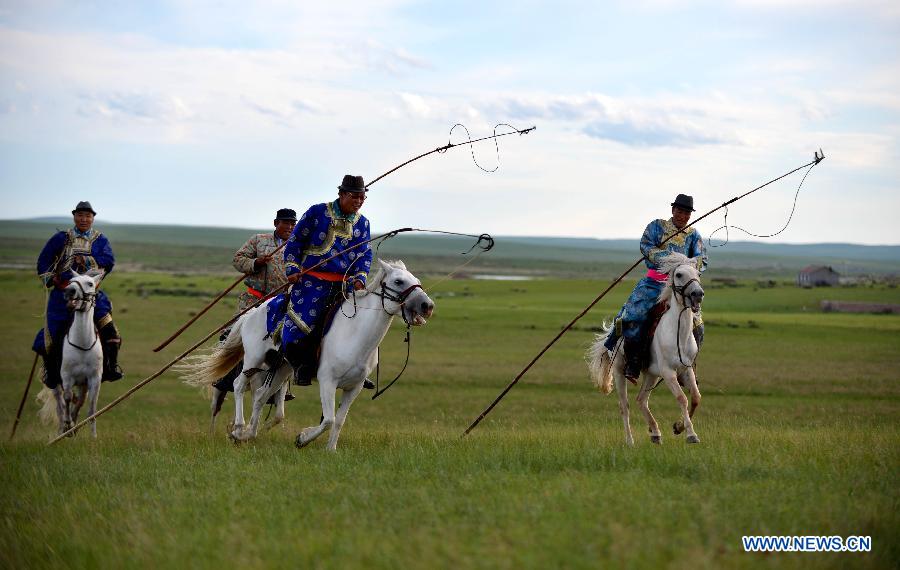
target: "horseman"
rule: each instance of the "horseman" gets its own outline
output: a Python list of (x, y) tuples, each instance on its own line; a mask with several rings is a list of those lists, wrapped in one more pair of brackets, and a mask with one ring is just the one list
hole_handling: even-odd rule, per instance
[[(60, 231), (51, 237), (42, 250), (37, 260), (37, 273), (50, 291), (46, 312), (46, 325), (37, 334), (32, 349), (43, 357), (45, 373), (44, 383), (52, 389), (61, 383), (60, 373), (63, 340), (72, 321), (63, 292), (75, 272), (82, 273), (92, 269), (102, 269), (107, 275), (113, 270), (115, 259), (107, 237), (92, 227), (96, 213), (88, 201), (80, 201), (72, 212), (74, 220), (74, 227), (65, 231)], [(117, 381), (124, 376), (117, 362), (121, 339), (112, 317), (112, 304), (104, 292), (98, 289), (95, 298), (94, 322), (98, 332), (103, 354), (102, 381)]]
[[(614, 329), (607, 339), (605, 345), (608, 350), (613, 351), (620, 336), (624, 337), (625, 363), (625, 377), (634, 381), (640, 376), (644, 341), (648, 316), (664, 287), (668, 276), (658, 270), (662, 260), (672, 252), (680, 252), (696, 261), (698, 271), (702, 273), (707, 265), (707, 256), (701, 236), (693, 227), (686, 227), (694, 209), (692, 196), (679, 194), (671, 205), (673, 215), (669, 220), (658, 219), (650, 223), (645, 229), (640, 244), (640, 249), (644, 257), (644, 262), (648, 269), (646, 276), (637, 283), (629, 298), (616, 317)], [(697, 314), (694, 321), (694, 334), (699, 347), (703, 338), (702, 318)], [(674, 235), (671, 239), (663, 244), (666, 239)]]
[[(340, 186), (337, 199), (332, 202), (313, 205), (301, 217), (288, 241), (284, 251), (285, 269), (288, 281), (292, 284), (287, 312), (282, 320), (281, 343), (285, 357), (294, 369), (294, 382), (307, 387), (315, 375), (315, 353), (325, 325), (324, 319), (329, 308), (344, 293), (364, 289), (372, 260), (372, 251), (368, 243), (354, 247), (370, 239), (369, 221), (359, 213), (366, 198), (367, 190), (362, 176), (345, 175)], [(332, 257), (314, 270), (300, 273)], [(375, 387), (370, 381), (366, 380), (366, 388)]]
[[(239, 313), (284, 285), (287, 281), (285, 273), (283, 252), (277, 250), (290, 237), (297, 220), (295, 209), (283, 208), (276, 212), (273, 232), (254, 234), (233, 256), (233, 268), (246, 275), (244, 282), (247, 289), (240, 294), (237, 312)], [(238, 363), (236, 367), (213, 385), (222, 392), (234, 392), (233, 382), (242, 369), (242, 364)], [(224, 340), (228, 334), (227, 330), (219, 339)]]

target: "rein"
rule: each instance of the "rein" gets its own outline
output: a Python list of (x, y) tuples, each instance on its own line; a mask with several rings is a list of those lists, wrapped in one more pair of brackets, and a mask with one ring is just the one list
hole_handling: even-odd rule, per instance
[(680, 345), (680, 339), (681, 317), (686, 310), (690, 308), (686, 302), (685, 290), (691, 283), (695, 282), (700, 286), (700, 280), (696, 278), (692, 278), (680, 286), (672, 286), (673, 293), (676, 297), (680, 294), (682, 299), (681, 302), (682, 308), (678, 315), (677, 324), (676, 342), (679, 360), (680, 363), (684, 366), (692, 366), (699, 354), (699, 346), (698, 349), (698, 353), (695, 357), (694, 362), (688, 364), (683, 361)]
[(386, 385), (384, 389), (379, 389), (380, 367), (380, 345), (377, 349), (378, 361), (376, 365), (376, 390), (372, 397), (372, 401), (389, 389), (402, 375), (405, 371), (409, 362), (411, 350), (411, 325), (407, 324), (407, 329), (404, 341), (407, 345), (407, 352), (406, 359), (402, 368), (395, 378)]

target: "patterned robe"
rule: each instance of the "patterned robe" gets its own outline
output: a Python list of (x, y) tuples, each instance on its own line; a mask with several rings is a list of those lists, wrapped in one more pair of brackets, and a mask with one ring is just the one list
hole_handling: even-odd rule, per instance
[[(240, 294), (238, 312), (242, 311), (263, 297), (286, 283), (284, 259), (283, 251), (278, 251), (264, 267), (255, 271), (254, 260), (258, 257), (272, 255), (282, 242), (276, 235), (272, 232), (253, 235), (235, 254), (233, 260), (233, 265), (237, 271), (247, 274), (244, 283), (248, 289)], [(261, 294), (261, 296), (253, 293), (248, 290)]]
[[(678, 252), (696, 260), (698, 271), (702, 273), (706, 269), (708, 258), (701, 236), (695, 228), (689, 227), (664, 244), (660, 245), (667, 237), (678, 232), (672, 219), (667, 220), (657, 219), (649, 224), (644, 231), (640, 244), (641, 253), (645, 256), (644, 262), (649, 270), (658, 271), (664, 258), (674, 252)], [(648, 314), (657, 301), (666, 283), (656, 280), (648, 275), (638, 282), (627, 301), (616, 317), (615, 328), (607, 339), (605, 346), (612, 351), (619, 337), (623, 335), (630, 340), (642, 339), (644, 326)], [(702, 320), (695, 318), (695, 326), (702, 326)]]
[[(38, 332), (32, 347), (36, 352), (42, 352), (54, 342), (59, 342), (65, 334), (71, 319), (71, 315), (67, 308), (63, 291), (73, 275), (72, 270), (83, 273), (91, 269), (103, 269), (108, 275), (112, 270), (115, 263), (114, 255), (106, 237), (95, 228), (83, 233), (74, 228), (65, 231), (60, 231), (50, 238), (39, 255), (37, 263), (37, 272), (50, 292), (47, 306), (45, 327)], [(112, 304), (103, 291), (98, 289), (94, 314), (94, 320), (99, 330), (111, 320)], [(82, 256), (81, 262), (76, 262), (75, 256)]]
[(326, 278), (306, 274), (292, 287), (286, 313), (282, 321), (281, 339), (283, 347), (300, 340), (310, 334), (316, 326), (320, 324), (329, 303), (344, 288), (351, 289), (355, 280), (365, 284), (372, 259), (372, 251), (368, 244), (351, 249), (355, 245), (370, 239), (369, 221), (360, 214), (344, 215), (337, 201), (314, 205), (305, 212), (295, 227), (284, 252), (286, 276), (297, 274), (332, 256), (337, 256), (313, 270)]

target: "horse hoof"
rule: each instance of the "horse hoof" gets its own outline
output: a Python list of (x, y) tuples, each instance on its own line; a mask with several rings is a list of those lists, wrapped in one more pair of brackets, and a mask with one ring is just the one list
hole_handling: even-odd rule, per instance
[(295, 446), (299, 449), (301, 449), (306, 446), (309, 442), (303, 437), (303, 433), (302, 432), (296, 436), (295, 442)]
[(691, 444), (695, 444), (700, 443), (700, 438), (696, 435), (691, 435), (693, 436), (688, 436), (686, 439), (686, 443)]
[(674, 435), (680, 435), (684, 430), (684, 426), (682, 421), (678, 421), (673, 424), (673, 431)]
[(660, 435), (651, 435), (650, 438), (651, 443), (659, 445), (659, 443), (660, 445), (662, 440)]

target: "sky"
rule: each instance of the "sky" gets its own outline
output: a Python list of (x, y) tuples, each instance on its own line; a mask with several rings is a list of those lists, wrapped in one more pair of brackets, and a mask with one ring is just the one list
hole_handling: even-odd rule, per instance
[[(528, 135), (512, 135), (474, 147), (478, 168), (467, 145), (424, 158), (373, 184), (363, 210), (376, 232), (407, 226), (471, 233), (637, 239), (650, 220), (670, 217), (670, 203), (679, 192), (694, 196), (697, 215), (807, 162), (820, 147), (827, 158), (812, 170), (800, 191), (790, 225), (771, 242), (900, 244), (900, 4), (894, 0), (696, 0), (428, 2), (384, 0), (328, 2), (173, 0), (138, 2), (0, 0), (0, 190), (6, 219), (67, 215), (78, 200), (90, 200), (102, 222), (268, 227), (278, 207), (299, 210), (334, 198), (343, 174), (363, 175), (369, 181), (407, 159), (450, 142), (466, 142), (461, 122), (475, 138), (492, 134), (496, 124), (538, 128)], [(802, 171), (729, 207), (728, 223), (764, 236), (782, 229), (791, 214)], [(722, 210), (696, 226), (705, 237), (724, 223)], [(732, 229), (731, 239), (755, 239)]]

